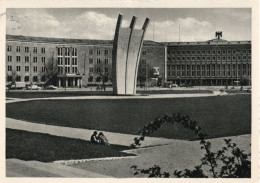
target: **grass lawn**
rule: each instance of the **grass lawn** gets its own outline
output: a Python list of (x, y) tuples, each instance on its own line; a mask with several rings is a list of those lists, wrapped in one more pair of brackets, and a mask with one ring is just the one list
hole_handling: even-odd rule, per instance
[[(39, 98), (58, 97), (78, 96), (85, 96), (96, 95), (96, 96), (103, 95), (101, 96), (113, 95), (113, 92), (111, 91), (37, 91), (22, 91), (16, 90), (18, 91), (13, 90), (15, 91), (6, 92), (6, 97), (15, 98)], [(148, 95), (151, 94), (184, 94), (203, 93), (212, 93), (212, 91), (208, 90), (149, 90), (145, 91), (137, 91), (138, 94)]]
[[(199, 98), (183, 98), (161, 99), (138, 99), (96, 100), (53, 100), (35, 101), (12, 103), (6, 105), (6, 116), (11, 118), (20, 119), (32, 122), (54, 125), (81, 128), (92, 129), (132, 134), (137, 134), (140, 129), (150, 121), (153, 120), (161, 114), (181, 113), (185, 115), (189, 115), (192, 120), (196, 120), (201, 127), (204, 133), (207, 133), (209, 138), (246, 134), (251, 134), (251, 95), (232, 95), (228, 96), (203, 97)], [(196, 139), (190, 131), (177, 124), (175, 125), (165, 124), (155, 133), (151, 136), (179, 139), (188, 139), (192, 140)]]
[(105, 145), (96, 145), (84, 140), (67, 138), (63, 137), (54, 136), (46, 134), (36, 133), (10, 129), (6, 129), (6, 158), (15, 158), (23, 160), (35, 160), (43, 162), (49, 162), (57, 160), (83, 159), (122, 156), (127, 156), (132, 155), (127, 153), (119, 152), (130, 148), (126, 147), (117, 145), (103, 146)]

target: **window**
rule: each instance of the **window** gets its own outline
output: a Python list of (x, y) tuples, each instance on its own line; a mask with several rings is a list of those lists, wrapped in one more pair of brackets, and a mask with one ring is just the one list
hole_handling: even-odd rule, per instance
[(105, 68), (105, 73), (108, 73), (108, 68)]
[(195, 54), (195, 51), (192, 51), (192, 54)]
[(221, 51), (219, 50), (217, 50), (217, 54), (220, 55), (221, 53)]
[(171, 71), (173, 77), (174, 76), (176, 75), (176, 69), (174, 64), (172, 67), (172, 73)]
[(33, 80), (34, 82), (38, 82), (38, 77), (37, 76), (33, 76)]
[(42, 63), (45, 64), (45, 57), (40, 58), (42, 59)]
[(185, 54), (185, 51), (182, 51), (182, 54)]
[(20, 56), (16, 56), (16, 61), (19, 62), (20, 62)]
[(101, 53), (99, 49), (96, 50), (96, 55), (100, 55), (100, 53)]
[(231, 56), (227, 56), (227, 60), (230, 61), (231, 60)]
[(190, 51), (187, 51), (187, 54), (190, 54)]
[(36, 63), (37, 63), (37, 57), (33, 57), (33, 62)]
[(195, 65), (192, 65), (192, 73), (191, 71), (192, 76), (195, 76)]
[(200, 51), (197, 51), (197, 54), (200, 54)]
[(46, 80), (45, 76), (43, 75), (41, 78), (41, 82), (45, 82)]
[(243, 60), (246, 60), (248, 58), (245, 56), (243, 56)]
[(192, 57), (192, 61), (195, 61), (195, 57)]
[(16, 46), (16, 52), (20, 52), (20, 46)]
[(89, 58), (89, 64), (93, 64), (93, 58)]
[(209, 51), (208, 49), (207, 54), (210, 55), (211, 53), (210, 49)]
[(182, 68), (182, 73), (181, 71), (182, 76), (185, 76), (185, 65), (182, 65), (181, 70)]
[(176, 73), (178, 77), (179, 75), (180, 77), (180, 68), (181, 70), (180, 65), (177, 65)]
[(29, 72), (29, 66), (25, 66), (25, 72)]
[(29, 76), (25, 76), (24, 79), (25, 82), (29, 82)]
[(243, 76), (246, 76), (246, 72), (247, 74), (246, 69), (246, 64), (243, 64)]
[(65, 65), (69, 66), (70, 64), (70, 57), (65, 57)]
[(203, 54), (205, 54), (207, 52), (203, 50), (202, 53)]
[(233, 55), (232, 60), (235, 61), (236, 59), (235, 55), (234, 57)]
[(206, 66), (207, 72), (206, 70), (207, 74), (205, 75), (210, 76), (210, 65), (208, 65)]
[(231, 76), (231, 65), (229, 63), (227, 66), (227, 76)]
[(199, 76), (200, 76), (200, 65), (197, 65), (197, 71), (196, 75)]
[(78, 72), (77, 67), (72, 67), (73, 73), (77, 73)]
[(217, 56), (217, 60), (220, 61), (221, 59), (221, 57), (219, 56)]
[(200, 59), (200, 57), (197, 57), (197, 61), (201, 60)]
[(217, 64), (217, 76), (220, 76), (221, 75), (220, 64)]
[(226, 59), (226, 57), (224, 56), (222, 56), (222, 60), (225, 61)]
[(204, 60), (206, 59), (203, 55), (202, 60), (202, 61), (206, 61)]
[(224, 50), (222, 50), (222, 54), (225, 55), (226, 53), (226, 51)]
[(8, 71), (12, 71), (12, 66), (8, 65)]
[(63, 67), (59, 66), (58, 68), (58, 72), (59, 74), (63, 74)]
[(19, 75), (16, 76), (16, 81), (20, 82), (21, 80), (21, 76)]
[(222, 76), (226, 76), (226, 65), (222, 65)]
[(231, 54), (231, 50), (227, 50), (227, 54), (230, 55)]
[(215, 65), (212, 65), (212, 76), (215, 76)]
[(72, 65), (77, 65), (77, 58), (72, 58)]
[(58, 56), (62, 56), (62, 48), (58, 48)]
[(8, 75), (7, 79), (9, 81), (7, 82), (12, 82), (13, 78), (12, 76)]
[(100, 82), (100, 77), (98, 75), (96, 78), (96, 82)]
[(190, 57), (187, 57), (186, 60), (190, 61)]
[(207, 61), (210, 61), (211, 59), (211, 57), (209, 55), (207, 58)]
[(248, 52), (248, 54), (251, 54), (251, 49), (249, 49)]
[(12, 56), (8, 56), (8, 62), (11, 62), (12, 60)]
[(25, 62), (29, 62), (29, 56), (25, 56)]
[(45, 47), (42, 47), (41, 49), (41, 53), (45, 53)]
[(146, 51), (142, 51), (142, 55), (146, 55)]
[(106, 66), (108, 63), (108, 59), (106, 57), (105, 62)]
[(216, 57), (214, 55), (212, 58), (212, 61), (216, 61)]
[(91, 76), (88, 78), (88, 82), (93, 82), (93, 76)]
[(93, 67), (90, 67), (89, 70), (90, 73), (93, 73)]
[(29, 52), (29, 47), (25, 47), (25, 52), (29, 53), (27, 52)]
[(93, 49), (90, 49), (89, 51), (89, 55), (93, 55)]
[(12, 51), (12, 46), (7, 45), (9, 46), (7, 46), (7, 51), (10, 52)]
[(243, 50), (243, 54), (246, 54), (247, 52), (247, 50)]
[(74, 48), (72, 50), (72, 56), (75, 56), (73, 57), (77, 56), (77, 50), (78, 49)]
[(19, 71), (17, 72), (21, 71), (21, 66), (16, 66), (16, 71)]
[(70, 73), (70, 67), (66, 66), (68, 67), (65, 67), (65, 73)]
[(33, 68), (33, 72), (37, 72), (37, 66), (34, 66)]
[(65, 48), (65, 56), (70, 56), (70, 48)]
[(216, 53), (215, 49), (214, 51), (213, 49), (212, 54), (215, 55)]
[(232, 50), (232, 54), (236, 54), (236, 50)]
[(63, 65), (63, 58), (62, 57), (58, 57), (58, 65)]
[(100, 73), (101, 72), (101, 68), (97, 67), (99, 68), (96, 68), (97, 73)]
[(108, 50), (105, 50), (105, 54), (107, 57), (108, 53)]
[(235, 76), (236, 76), (236, 65), (234, 63), (232, 66), (232, 75)]
[(185, 61), (185, 57), (182, 57), (182, 61)]
[(202, 65), (202, 76), (205, 76), (205, 65)]
[(37, 47), (33, 47), (33, 53), (37, 53)]
[(189, 76), (190, 76), (190, 65), (187, 65), (187, 71), (186, 75)]
[(97, 58), (97, 64), (100, 64), (101, 62), (100, 58)]

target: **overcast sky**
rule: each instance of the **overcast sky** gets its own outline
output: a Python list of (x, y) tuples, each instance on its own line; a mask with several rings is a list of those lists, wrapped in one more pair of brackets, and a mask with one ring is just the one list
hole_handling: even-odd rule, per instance
[(7, 34), (48, 37), (65, 38), (90, 39), (100, 39), (113, 40), (114, 32), (116, 25), (117, 17), (119, 13), (123, 14), (123, 26), (128, 27), (133, 15), (137, 16), (136, 28), (141, 28), (147, 16), (151, 19), (145, 38), (146, 40), (163, 41), (179, 41), (179, 24), (180, 26), (180, 41), (204, 41), (215, 38), (215, 31), (223, 31), (223, 38), (230, 41), (235, 40), (251, 40), (251, 9), (229, 9), (225, 8), (209, 9), (179, 9), (156, 9), (152, 8), (142, 9), (138, 9), (126, 8), (122, 9), (102, 8), (97, 9), (91, 8), (78, 9), (78, 8), (71, 9), (67, 8), (56, 9), (7, 9)]

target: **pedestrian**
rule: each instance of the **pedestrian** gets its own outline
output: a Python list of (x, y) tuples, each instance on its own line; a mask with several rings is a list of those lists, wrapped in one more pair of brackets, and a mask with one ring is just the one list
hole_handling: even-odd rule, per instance
[(100, 141), (97, 135), (98, 132), (96, 131), (94, 131), (90, 139), (91, 142), (95, 144), (99, 144), (100, 142)]
[(109, 145), (108, 140), (102, 132), (101, 131), (98, 135), (98, 139), (100, 144), (105, 145)]

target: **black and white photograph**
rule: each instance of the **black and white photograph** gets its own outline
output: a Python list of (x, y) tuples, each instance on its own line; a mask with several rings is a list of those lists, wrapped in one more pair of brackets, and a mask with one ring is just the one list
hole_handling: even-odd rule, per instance
[(170, 178), (174, 181), (185, 180), (195, 180), (219, 178), (224, 181), (231, 179), (256, 182), (256, 169), (258, 165), (257, 152), (258, 141), (257, 118), (253, 116), (255, 105), (253, 97), (257, 91), (256, 81), (258, 77), (254, 71), (257, 67), (258, 58), (253, 56), (257, 50), (252, 47), (259, 41), (254, 39), (252, 26), (256, 23), (253, 18), (253, 10), (251, 6), (239, 7), (160, 7), (86, 7), (6, 7), (6, 11), (1, 15), (5, 20), (5, 29), (2, 66), (4, 66), (3, 83), (5, 89), (3, 103), (5, 110), (3, 125), (4, 131), (4, 161), (5, 182), (19, 178), (112, 178), (116, 180), (148, 178)]

